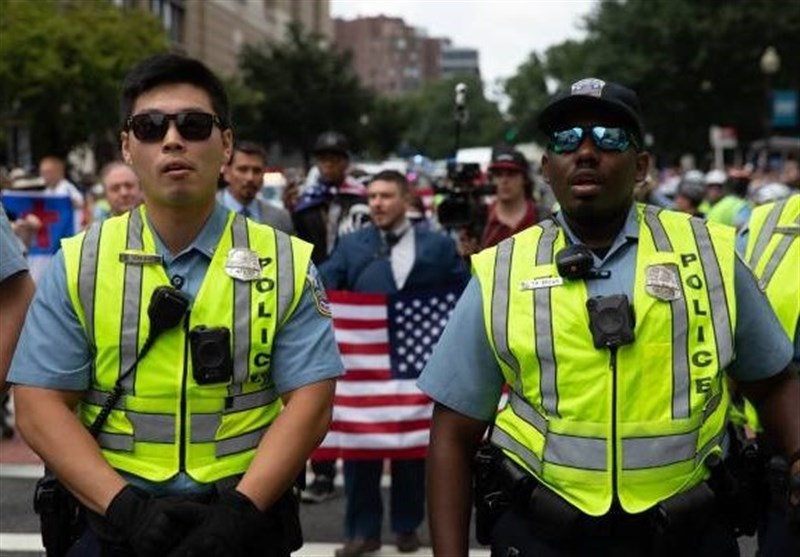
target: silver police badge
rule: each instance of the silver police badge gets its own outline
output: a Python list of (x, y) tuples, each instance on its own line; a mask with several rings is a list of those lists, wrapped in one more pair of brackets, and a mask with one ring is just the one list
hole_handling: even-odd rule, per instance
[(657, 265), (651, 265), (646, 268), (645, 285), (646, 292), (651, 296), (664, 301), (670, 301), (680, 299), (682, 294), (682, 290), (678, 271), (676, 265), (659, 264)]
[(233, 248), (229, 251), (225, 265), (225, 270), (226, 274), (237, 280), (244, 281), (254, 281), (261, 277), (261, 269), (258, 254), (250, 249), (244, 248)]

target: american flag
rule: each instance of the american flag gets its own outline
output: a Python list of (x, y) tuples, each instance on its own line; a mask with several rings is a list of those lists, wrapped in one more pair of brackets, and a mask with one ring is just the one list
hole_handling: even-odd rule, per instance
[(346, 368), (346, 375), (337, 382), (332, 423), (328, 434), (314, 455), (314, 459), (424, 458), (427, 452), (433, 403), (414, 383), (428, 359), (445, 326), (460, 293), (454, 289), (434, 292), (387, 295), (334, 291), (328, 293), (332, 309), (336, 339)]

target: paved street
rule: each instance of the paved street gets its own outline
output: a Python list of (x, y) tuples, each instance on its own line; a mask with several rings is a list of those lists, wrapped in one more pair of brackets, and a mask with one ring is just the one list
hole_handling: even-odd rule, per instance
[[(0, 440), (0, 557), (29, 557), (43, 555), (38, 530), (38, 519), (32, 509), (32, 495), (35, 482), (41, 474), (42, 468), (38, 457), (29, 450), (17, 436), (11, 440)], [(306, 544), (302, 550), (294, 555), (300, 557), (330, 557), (340, 544), (344, 509), (344, 502), (341, 485), (338, 485), (339, 497), (321, 504), (301, 506), (301, 516)], [(420, 531), (423, 547), (415, 556), (422, 557), (431, 555), (427, 522)], [(742, 557), (751, 557), (755, 555), (755, 547), (751, 539), (741, 541)], [(384, 545), (383, 549), (373, 555), (385, 557), (398, 555), (393, 545)], [(489, 552), (473, 542), (472, 557), (488, 557)], [(385, 526), (383, 536), (385, 543), (392, 543), (393, 537)], [(388, 500), (388, 490), (384, 487), (384, 500)], [(385, 476), (384, 485), (389, 480)]]

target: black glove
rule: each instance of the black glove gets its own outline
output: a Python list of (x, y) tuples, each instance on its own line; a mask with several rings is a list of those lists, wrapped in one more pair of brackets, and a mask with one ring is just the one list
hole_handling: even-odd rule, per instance
[(259, 510), (249, 498), (241, 493), (232, 489), (220, 493), (217, 501), (205, 508), (201, 520), (195, 528), (168, 557), (247, 557), (266, 554), (269, 548), (281, 544), (281, 540), (267, 515)]
[(204, 506), (195, 503), (170, 501), (156, 498), (138, 487), (127, 485), (114, 498), (106, 510), (105, 518), (124, 538), (138, 557), (146, 557), (165, 554), (179, 542), (195, 523), (201, 521)]

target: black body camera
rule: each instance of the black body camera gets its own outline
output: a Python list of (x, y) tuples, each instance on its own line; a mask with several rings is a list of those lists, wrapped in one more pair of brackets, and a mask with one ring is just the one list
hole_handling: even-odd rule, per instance
[(594, 263), (594, 258), (590, 249), (584, 245), (580, 244), (572, 244), (559, 251), (556, 255), (556, 264), (559, 275), (564, 278), (572, 280), (591, 277)]
[(590, 298), (587, 302), (587, 307), (589, 315), (589, 326), (592, 334), (594, 346), (598, 348), (614, 348), (632, 343), (634, 339), (634, 328), (635, 324), (633, 310), (628, 301), (627, 296), (623, 295), (613, 295)]
[(197, 326), (189, 332), (189, 337), (193, 370), (193, 377), (198, 384), (203, 385), (225, 383), (231, 380), (233, 372), (233, 364), (230, 343), (230, 331), (224, 327), (213, 327)]

